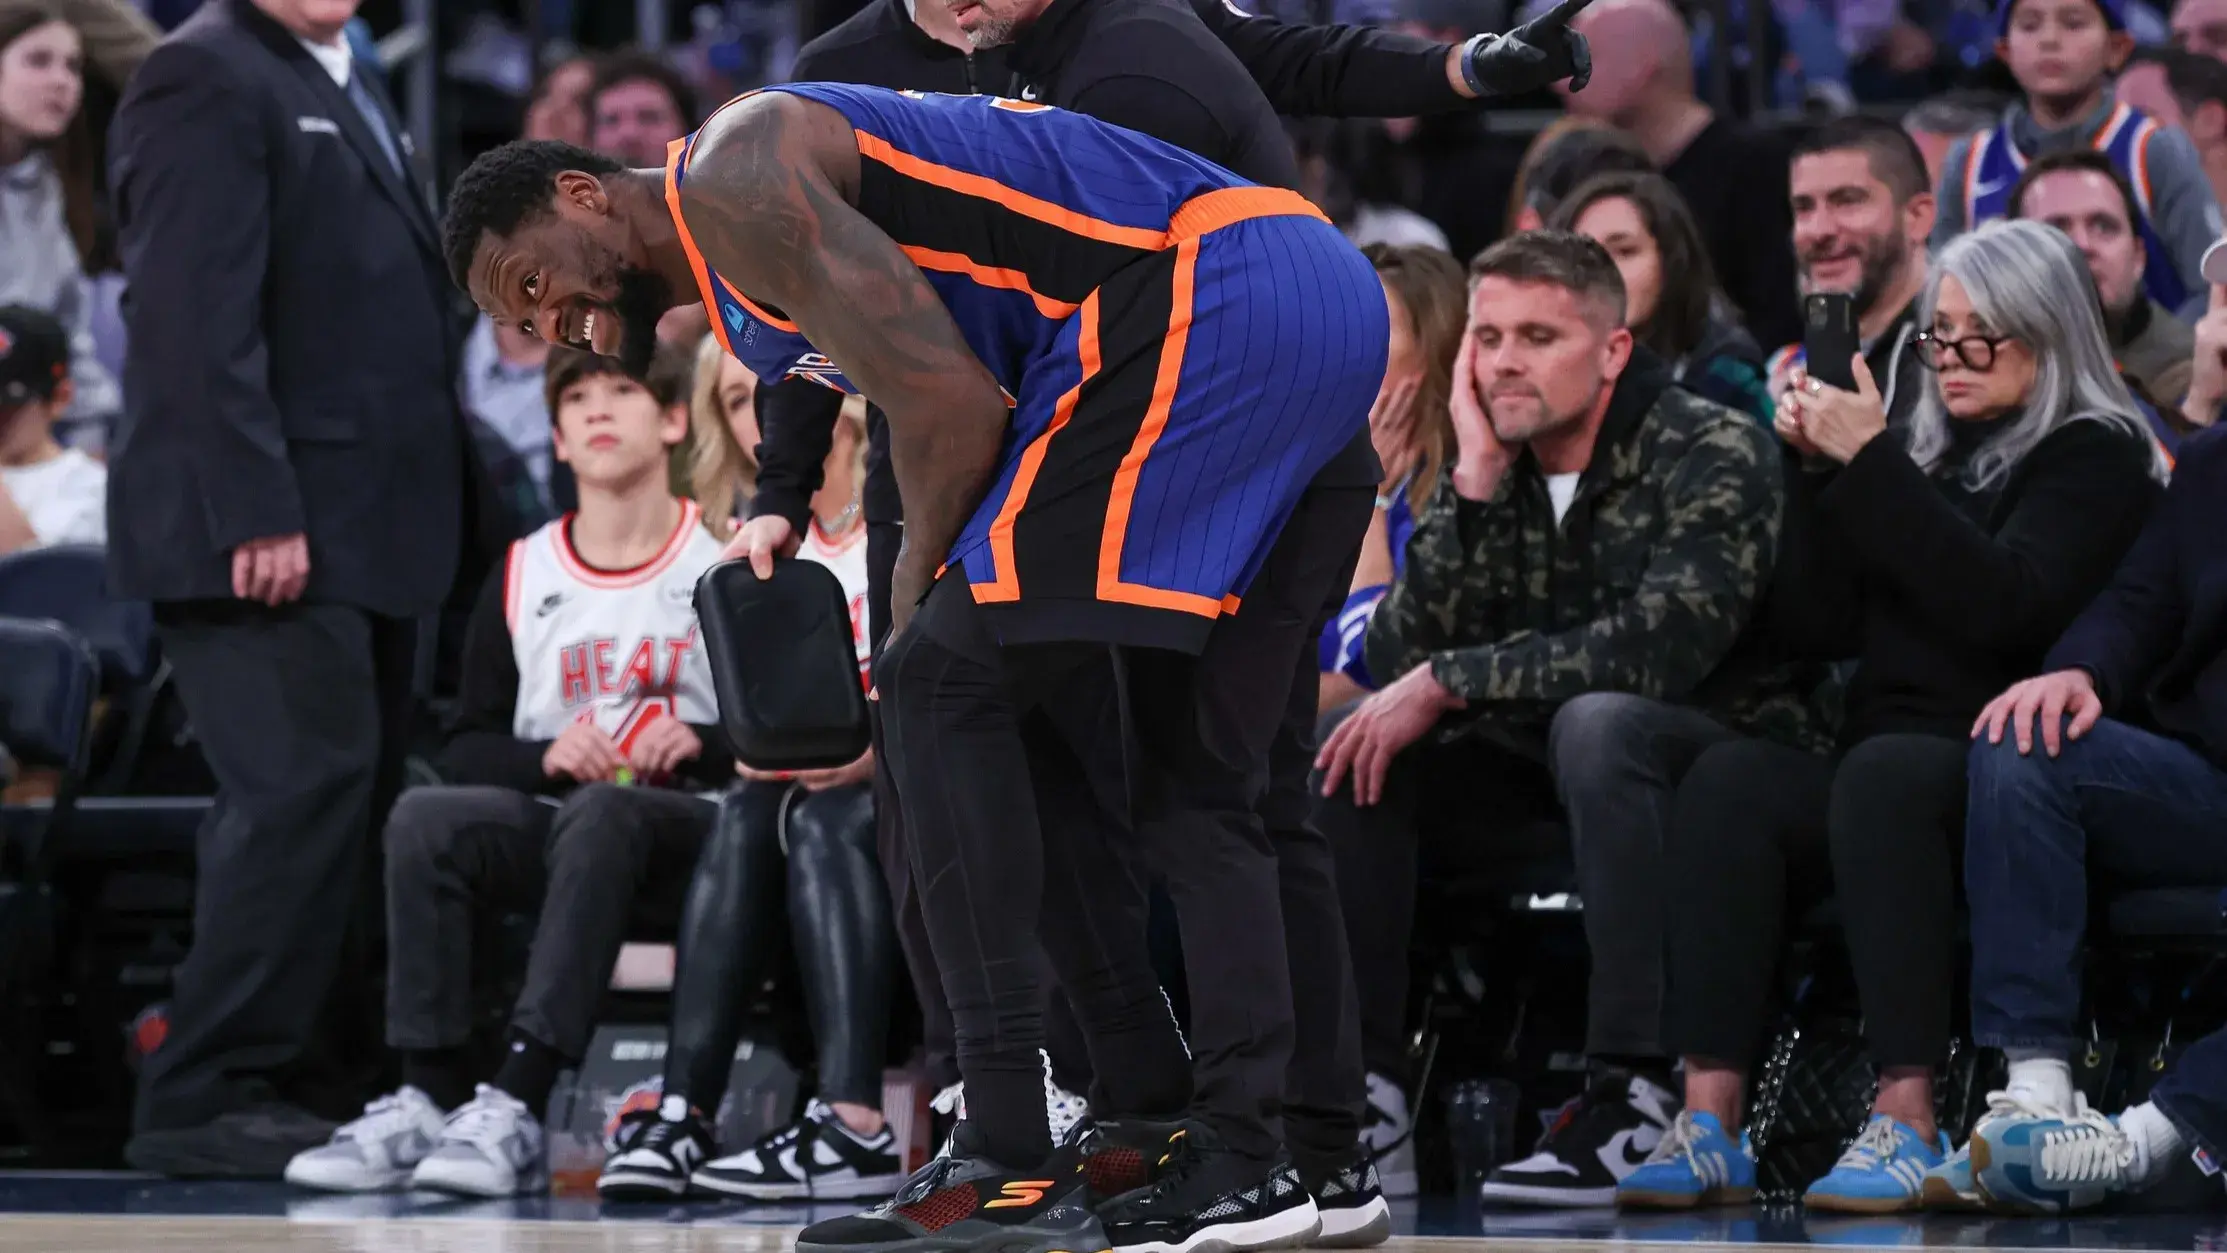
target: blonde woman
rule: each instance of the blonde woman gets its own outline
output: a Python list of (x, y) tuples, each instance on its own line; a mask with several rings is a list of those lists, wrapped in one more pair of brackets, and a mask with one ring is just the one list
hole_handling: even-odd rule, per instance
[(706, 335), (697, 348), (690, 403), (691, 435), (681, 472), (684, 492), (698, 502), (706, 526), (722, 541), (731, 537), (755, 490), (758, 471), (756, 451), (760, 436), (755, 409), (758, 378), (750, 369), (724, 351), (715, 336)]

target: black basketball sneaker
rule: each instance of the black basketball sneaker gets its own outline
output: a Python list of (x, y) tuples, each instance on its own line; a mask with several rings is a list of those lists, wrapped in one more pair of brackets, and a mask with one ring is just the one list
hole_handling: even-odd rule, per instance
[(688, 1193), (692, 1173), (713, 1153), (715, 1141), (701, 1114), (675, 1095), (656, 1109), (634, 1111), (623, 1118), (615, 1138), (616, 1144), (597, 1183), (598, 1195), (607, 1200), (670, 1200)]
[(797, 1237), (797, 1253), (937, 1253), (984, 1250), (1000, 1253), (1104, 1253), (1108, 1246), (1103, 1226), (1091, 1211), (1079, 1145), (1063, 1145), (1038, 1169), (1017, 1171), (982, 1157), (972, 1126), (962, 1121), (954, 1132), (949, 1152), (919, 1170), (889, 1202), (866, 1212), (812, 1224)]
[(1392, 1231), (1391, 1212), (1370, 1153), (1365, 1146), (1358, 1148), (1349, 1162), (1320, 1179), (1301, 1178), (1314, 1198), (1322, 1225), (1308, 1247), (1319, 1248), (1366, 1248), (1385, 1243)]
[(1173, 1133), (1156, 1182), (1101, 1205), (1098, 1212), (1114, 1249), (1130, 1253), (1231, 1253), (1296, 1246), (1312, 1239), (1321, 1224), (1316, 1205), (1289, 1162), (1263, 1163), (1229, 1151), (1206, 1125), (1189, 1120)]
[(1153, 1184), (1173, 1158), (1187, 1125), (1183, 1123), (1136, 1120), (1113, 1120), (1080, 1123), (1077, 1131), (1093, 1205), (1098, 1205)]

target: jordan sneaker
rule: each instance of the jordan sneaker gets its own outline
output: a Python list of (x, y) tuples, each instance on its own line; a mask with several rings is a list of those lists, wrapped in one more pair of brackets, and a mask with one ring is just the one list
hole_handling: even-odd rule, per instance
[(1931, 1145), (1895, 1118), (1875, 1113), (1866, 1127), (1827, 1174), (1811, 1185), (1802, 1199), (1809, 1210), (1865, 1214), (1897, 1213), (1920, 1208), (1925, 1175), (1945, 1163), (1949, 1150), (1945, 1134), (1938, 1134)]
[(546, 1192), (548, 1185), (545, 1137), (541, 1124), (524, 1103), (495, 1087), (479, 1084), (474, 1099), (451, 1114), (431, 1152), (418, 1164), (411, 1178), (410, 1187), (465, 1196), (499, 1199)]
[(1745, 1203), (1755, 1197), (1757, 1176), (1755, 1161), (1745, 1135), (1736, 1143), (1712, 1113), (1681, 1111), (1646, 1162), (1624, 1178), (1615, 1191), (1616, 1203), (1624, 1209), (1683, 1210)]
[(2076, 1094), (2071, 1114), (2033, 1107), (2009, 1093), (1990, 1093), (1990, 1110), (1975, 1127), (1969, 1145), (1973, 1177), (1992, 1210), (2030, 1214), (2062, 1214), (2090, 1208), (2130, 1188), (2136, 1148), (2116, 1120), (2089, 1108), (2083, 1095)]
[(1633, 1073), (1614, 1069), (1600, 1071), (1584, 1094), (1555, 1121), (1532, 1155), (1494, 1170), (1479, 1188), (1484, 1204), (1557, 1207), (1611, 1206), (1618, 1201), (1618, 1185), (1649, 1160), (1672, 1123), (1680, 1104), (1669, 1091)]
[(400, 1189), (408, 1184), (416, 1167), (432, 1150), (442, 1133), (445, 1120), (442, 1111), (418, 1088), (408, 1086), (368, 1104), (362, 1116), (340, 1127), (328, 1143), (299, 1153), (288, 1164), (283, 1175), (289, 1184), (323, 1191), (359, 1193)]
[(1374, 1247), (1389, 1239), (1392, 1228), (1391, 1209), (1380, 1185), (1376, 1169), (1364, 1150), (1357, 1153), (1352, 1161), (1318, 1180), (1301, 1176), (1316, 1204), (1321, 1226), (1307, 1247), (1344, 1249)]
[(1362, 1142), (1370, 1151), (1385, 1196), (1396, 1198), (1414, 1197), (1420, 1191), (1413, 1140), (1413, 1126), (1407, 1097), (1399, 1085), (1383, 1075), (1369, 1073), (1366, 1082), (1367, 1111), (1361, 1134)]
[(702, 1116), (679, 1095), (665, 1096), (657, 1110), (636, 1110), (623, 1117), (616, 1135), (616, 1144), (597, 1182), (598, 1196), (611, 1201), (660, 1201), (685, 1197), (697, 1167), (711, 1157), (715, 1147), (713, 1135)]
[(893, 1195), (906, 1181), (895, 1133), (887, 1124), (871, 1137), (850, 1130), (831, 1107), (815, 1098), (798, 1121), (765, 1137), (740, 1153), (705, 1164), (694, 1173), (694, 1185), (702, 1191), (756, 1201), (878, 1198)]
[(1264, 1163), (1232, 1153), (1205, 1124), (1187, 1120), (1172, 1131), (1158, 1177), (1149, 1187), (1115, 1198), (1097, 1209), (1112, 1248), (1127, 1253), (1232, 1253), (1299, 1246), (1315, 1237), (1321, 1223), (1316, 1205), (1289, 1162)]
[(815, 1223), (797, 1236), (796, 1253), (956, 1253), (995, 1249), (999, 1253), (1097, 1253), (1108, 1248), (1104, 1227), (1089, 1207), (1080, 1146), (1062, 1145), (1040, 1168), (1016, 1171), (982, 1156), (972, 1126), (962, 1121), (952, 1136), (950, 1151), (917, 1171), (889, 1201), (863, 1213)]

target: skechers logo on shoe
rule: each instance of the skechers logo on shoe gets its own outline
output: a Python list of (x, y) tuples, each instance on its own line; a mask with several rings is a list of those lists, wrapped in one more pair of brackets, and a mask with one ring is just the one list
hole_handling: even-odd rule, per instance
[(983, 1204), (985, 1209), (1032, 1206), (1041, 1202), (1047, 1190), (1055, 1186), (1055, 1182), (1047, 1180), (1015, 1180), (1001, 1186), (1001, 1198)]

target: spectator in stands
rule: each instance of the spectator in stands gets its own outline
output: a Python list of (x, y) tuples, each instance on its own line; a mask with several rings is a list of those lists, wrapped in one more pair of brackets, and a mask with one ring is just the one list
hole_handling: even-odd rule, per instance
[[(1976, 1042), (2005, 1050), (2009, 1077), (1972, 1134), (1989, 1149), (1980, 1181), (1997, 1207), (2033, 1212), (2076, 1210), (2153, 1183), (2190, 1146), (2217, 1162), (2227, 1147), (2220, 1116), (2222, 1034), (2192, 1044), (2141, 1104), (2110, 1119), (2089, 1108), (2074, 1086), (2069, 1062), (2082, 1042), (2082, 953), (2093, 885), (2102, 880), (2121, 890), (2227, 883), (2227, 769), (2227, 702), (2212, 623), (2219, 619), (2227, 543), (2218, 515), (2227, 481), (2227, 435), (2207, 431), (2185, 442), (2164, 500), (2102, 594), (2070, 625), (2031, 678), (2008, 687), (1973, 724), (1965, 880), (1971, 910), (1973, 1030)], [(1969, 1154), (1961, 1154), (1927, 1184), (1977, 1201)]]
[(2143, 287), (2157, 302), (2192, 320), (2203, 299), (2197, 271), (2203, 251), (2222, 231), (2220, 212), (2200, 158), (2188, 138), (2112, 98), (2112, 78), (2133, 48), (2120, 0), (2009, 0), (2001, 6), (1998, 53), (2024, 92), (1995, 127), (1952, 146), (1939, 181), (1932, 243), (1936, 251), (1971, 226), (2007, 215), (2012, 188), (2026, 163), (2050, 151), (2085, 147), (2106, 153), (2134, 186), (2147, 190), (2139, 226), (2150, 257)]
[[(2136, 194), (2111, 158), (2093, 150), (2077, 149), (2049, 153), (2028, 165), (2010, 198), (2009, 217), (2038, 220), (2065, 233), (2083, 255), (2101, 301), (2106, 330), (2120, 366), (2139, 386), (2144, 398), (2177, 407), (2187, 395), (2194, 340), (2192, 330), (2145, 293), (2141, 283), (2148, 255), (2135, 225), (2141, 218)], [(2169, 448), (2178, 443), (2178, 432), (2162, 427), (2157, 432)]]
[(54, 438), (53, 427), (69, 405), (71, 387), (68, 333), (50, 314), (24, 306), (0, 306), (0, 554), (55, 544), (104, 544), (107, 469), (80, 450), (63, 448)]
[(1647, 1165), (1624, 1182), (1619, 1202), (1643, 1208), (1743, 1200), (1754, 1192), (1754, 1164), (1738, 1140), (1749, 1061), (1761, 1043), (1786, 924), (1829, 894), (1836, 897), (1880, 1083), (1867, 1129), (1804, 1198), (1808, 1208), (1877, 1213), (1917, 1207), (1921, 1173), (1944, 1162), (1949, 1144), (1935, 1122), (1932, 1075), (1948, 1046), (1956, 934), (1955, 863), (1964, 825), (1967, 737), (1973, 716), (2011, 677), (2032, 672), (2042, 652), (2106, 579), (2153, 503), (2164, 467), (2112, 362), (2081, 257), (2063, 235), (2031, 222), (2000, 222), (1959, 237), (1940, 254), (1923, 301), (1928, 386), (1905, 431), (1891, 432), (1876, 381), (1861, 357), (1851, 362), (1860, 390), (1847, 393), (1802, 374), (1780, 403), (1779, 433), (1805, 460), (1789, 502), (1788, 543), (1774, 579), (1772, 636), (1819, 659), (1857, 658), (1836, 753), (1828, 758), (1746, 740), (1704, 751), (1679, 788), (1670, 834), (1671, 1036), (1686, 1059), (1686, 1111)]
[(1793, 260), (1781, 249), (1759, 243), (1785, 238), (1789, 223), (1783, 182), (1785, 147), (1777, 141), (1724, 120), (1698, 99), (1690, 30), (1666, 0), (1600, 0), (1575, 18), (1572, 28), (1603, 48), (1616, 48), (1583, 92), (1566, 95), (1571, 112), (1612, 122), (1634, 136), (1653, 163), (1685, 198), (1700, 226), (1720, 282), (1761, 343), (1784, 343), (1798, 337)]
[(2215, 197), (2227, 197), (2227, 64), (2216, 57), (2175, 49), (2161, 49), (2157, 55), (2164, 68), (2165, 86), (2177, 111), (2177, 123), (2190, 138)]
[[(661, 1103), (624, 1120), (598, 1188), (607, 1199), (661, 1199), (698, 1191), (759, 1201), (886, 1197), (903, 1182), (902, 1149), (883, 1116), (881, 1093), (889, 1008), (899, 964), (890, 893), (877, 858), (871, 750), (849, 766), (795, 775), (736, 767), (745, 780), (722, 800), (714, 835), (699, 864), (684, 918)], [(711, 1124), (725, 1094), (750, 989), (759, 987), (784, 947), (795, 953), (816, 1045), (818, 1090), (795, 1121), (731, 1156), (705, 1162), (717, 1147)], [(800, 555), (834, 570), (846, 592), (862, 682), (868, 665), (866, 530), (857, 510), (866, 448), (865, 401), (847, 398)], [(784, 946), (776, 922), (786, 912), (792, 939)], [(699, 499), (719, 488), (698, 480)]]
[(690, 405), (691, 431), (687, 472), (693, 497), (704, 511), (707, 525), (723, 540), (731, 538), (740, 520), (746, 516), (756, 489), (758, 466), (756, 451), (760, 436), (756, 415), (757, 376), (723, 349), (716, 337), (706, 336), (697, 349)]
[(162, 38), (162, 29), (132, 0), (53, 0), (60, 15), (78, 30), (83, 42), (86, 63), (114, 88), (121, 90), (136, 69)]
[(98, 453), (107, 443), (107, 429), (122, 404), (118, 387), (95, 356), (91, 328), (93, 310), (80, 260), (95, 247), (97, 150), (82, 118), (83, 56), (80, 35), (55, 8), (39, 0), (0, 0), (0, 304), (27, 305), (52, 313), (70, 332), (74, 395), (63, 429), (64, 440)]
[(694, 95), (684, 78), (668, 62), (653, 53), (629, 50), (610, 54), (599, 61), (587, 99), (591, 148), (636, 168), (663, 167), (669, 143), (686, 135), (700, 119)]
[(1940, 181), (1947, 154), (1955, 143), (1990, 128), (2001, 115), (2002, 107), (1993, 98), (1947, 95), (1922, 101), (1910, 109), (1902, 119), (1903, 127), (1917, 145), (1924, 159), (1928, 189)]
[(591, 139), (588, 100), (596, 79), (596, 65), (591, 57), (573, 56), (549, 66), (535, 82), (528, 96), (521, 137), (551, 139), (583, 147), (590, 147)]
[[(1598, 1072), (1582, 1106), (1532, 1158), (1494, 1173), (1485, 1192), (1494, 1199), (1563, 1205), (1608, 1203), (1625, 1161), (1620, 1144), (1651, 1148), (1676, 1109), (1659, 1037), (1661, 896), (1656, 832), (1627, 816), (1627, 778), (1680, 769), (1689, 737), (1727, 736), (1700, 709), (1754, 730), (1772, 694), (1728, 658), (1762, 590), (1778, 532), (1784, 484), (1772, 438), (1753, 420), (1684, 392), (1624, 325), (1625, 292), (1613, 260), (1593, 240), (1562, 232), (1527, 232), (1495, 244), (1473, 263), (1467, 330), (1454, 364), (1450, 397), (1455, 453), (1416, 525), (1405, 568), (1371, 618), (1365, 646), (1368, 671), (1386, 684), (1336, 725), (1321, 750), (1319, 824), (1334, 846), (1373, 1089), (1403, 1080), (1407, 958), (1420, 870), (1486, 872), (1564, 853), (1561, 833), (1539, 828), (1568, 810), (1594, 963), (1589, 1044)], [(1605, 721), (1624, 713), (1620, 693), (1646, 697), (1664, 715), (1635, 735), (1604, 735)]]
[[(330, 1136), (333, 1125), (281, 1100), (307, 1093), (295, 1079), (324, 1005), (369, 1016), (365, 979), (341, 979), (350, 927), (375, 924), (369, 850), (402, 777), (420, 617), (437, 610), (466, 573), (470, 438), (456, 400), (459, 324), (433, 218), (391, 102), (354, 64), (344, 34), (347, 0), (214, 0), (171, 34), (136, 72), (110, 130), (120, 247), (130, 289), (125, 409), (110, 456), (109, 575), (116, 594), (154, 601), (158, 636), (219, 791), (199, 840), (193, 947), (176, 974), (169, 1033), (143, 1070), (130, 1161), (144, 1170), (277, 1177), (293, 1154)], [(336, 1050), (375, 1047), (356, 1024), (335, 1022), (325, 1037)]]
[(1370, 526), (1363, 539), (1348, 598), (1336, 618), (1325, 626), (1319, 648), (1322, 674), (1317, 708), (1325, 712), (1345, 707), (1374, 689), (1361, 650), (1370, 615), (1405, 565), (1406, 549), (1417, 518), (1435, 491), (1454, 442), (1448, 409), (1453, 363), (1464, 333), (1466, 285), (1461, 266), (1442, 250), (1373, 245), (1364, 249), (1384, 284), (1391, 315), (1391, 340), (1385, 379), (1369, 417), (1372, 441), (1384, 472)]
[(1541, 130), (1526, 151), (1512, 191), (1508, 216), (1510, 234), (1543, 228), (1563, 197), (1581, 183), (1596, 175), (1619, 172), (1651, 172), (1656, 168), (1634, 139), (1607, 123), (1577, 115), (1564, 115)]
[[(547, 380), (557, 455), (575, 470), (580, 509), (517, 542), (483, 589), (473, 612), (455, 734), (438, 763), (447, 785), (410, 790), (395, 806), (384, 835), (388, 922), (388, 1042), (402, 1057), (404, 1086), (287, 1166), (289, 1183), (340, 1192), (416, 1188), (487, 1197), (522, 1195), (548, 1186), (542, 1115), (559, 1072), (583, 1058), (609, 976), (633, 918), (676, 919), (716, 807), (693, 793), (732, 776), (690, 593), (720, 551), (695, 505), (669, 492), (667, 453), (686, 436), (685, 365), (666, 354), (646, 378), (620, 374), (618, 361), (567, 348), (554, 353)], [(491, 912), (539, 910), (540, 917), (500, 1070), (474, 1087), (470, 950), (476, 922)]]
[(2174, 46), (2217, 60), (2227, 59), (2227, 3), (2222, 0), (2181, 0), (2173, 6), (2170, 24)]
[(569, 474), (560, 475), (550, 436), (551, 426), (545, 400), (545, 367), (551, 348), (546, 340), (480, 316), (465, 341), (459, 389), (481, 456), (514, 535), (528, 533), (569, 508), (574, 496)]
[(1575, 231), (1601, 243), (1618, 265), (1627, 295), (1627, 321), (1636, 339), (1667, 364), (1674, 380), (1698, 395), (1770, 423), (1773, 406), (1764, 375), (1764, 356), (1719, 288), (1698, 228), (1676, 190), (1658, 174), (1605, 174), (1584, 182), (1558, 205), (1552, 223), (1556, 229)]
[[(1851, 117), (1829, 122), (1802, 140), (1789, 167), (1793, 219), (1792, 247), (1798, 261), (1802, 294), (1836, 292), (1852, 294), (1860, 338), (1872, 376), (1880, 381), (1890, 427), (1900, 430), (1925, 389), (1923, 361), (1911, 346), (1917, 333), (1916, 304), (1926, 280), (1926, 238), (1933, 225), (1934, 202), (1917, 147), (1901, 129), (1880, 120)], [(1787, 345), (1772, 358), (1769, 374), (1773, 395), (1783, 394), (1804, 359), (1799, 343)]]

